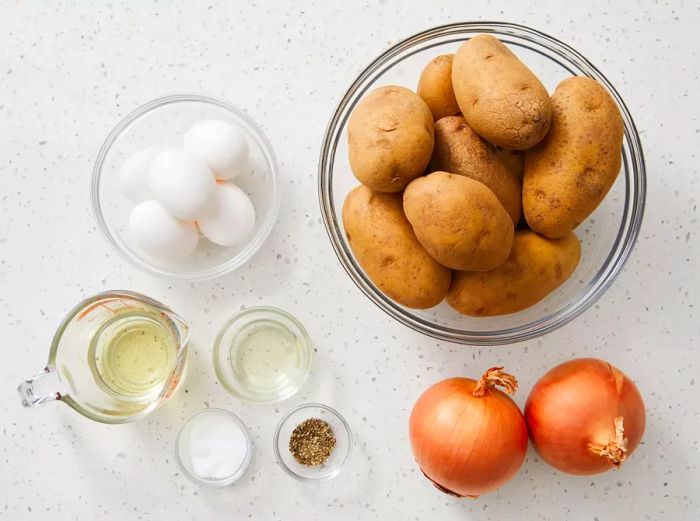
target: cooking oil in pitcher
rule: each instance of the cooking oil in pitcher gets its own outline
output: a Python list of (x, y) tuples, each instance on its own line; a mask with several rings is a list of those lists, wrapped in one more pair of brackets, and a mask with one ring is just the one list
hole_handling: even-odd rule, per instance
[(50, 348), (48, 359), (42, 371), (19, 383), (18, 390), (22, 405), (34, 408), (53, 401), (60, 401), (88, 418), (108, 424), (123, 423), (137, 420), (155, 409), (176, 391), (184, 375), (190, 328), (186, 321), (166, 306), (144, 295), (127, 291), (109, 291), (85, 299), (73, 308), (59, 325)]
[(173, 326), (168, 319), (159, 314), (140, 311), (136, 312), (122, 312), (101, 326), (92, 339), (88, 353), (88, 362), (98, 384), (108, 392), (115, 394), (122, 400), (145, 401), (155, 398), (162, 390), (164, 385), (171, 375), (176, 362), (178, 345), (177, 336), (173, 334)]

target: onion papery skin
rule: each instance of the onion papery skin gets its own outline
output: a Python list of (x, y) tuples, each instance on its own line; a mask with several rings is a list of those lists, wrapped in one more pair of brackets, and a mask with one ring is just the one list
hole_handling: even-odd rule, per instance
[[(526, 403), (525, 416), (531, 441), (539, 455), (548, 463), (562, 472), (579, 475), (590, 475), (604, 472), (621, 464), (639, 446), (645, 427), (645, 410), (643, 400), (637, 388), (630, 378), (606, 361), (590, 358), (581, 358), (566, 362), (550, 370), (534, 386)], [(620, 424), (623, 428), (624, 448), (622, 459), (614, 462), (609, 458), (596, 452), (595, 447), (601, 448), (609, 444), (615, 445), (616, 433), (615, 418), (621, 418)]]
[(434, 385), (424, 392), (415, 405), (410, 417), (409, 435), (414, 456), (423, 473), (442, 491), (453, 495), (475, 497), (493, 491), (511, 479), (521, 466), (524, 460), (528, 442), (526, 425), (520, 409), (505, 393), (490, 387), (479, 397), (472, 395), (478, 382), (465, 378), (450, 378)]

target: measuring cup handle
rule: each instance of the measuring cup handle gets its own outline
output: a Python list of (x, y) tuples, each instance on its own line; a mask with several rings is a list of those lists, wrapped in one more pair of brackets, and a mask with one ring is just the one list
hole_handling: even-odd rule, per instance
[(35, 407), (56, 400), (60, 400), (62, 396), (60, 392), (56, 391), (50, 392), (40, 392), (39, 387), (46, 387), (51, 382), (47, 381), (36, 383), (49, 375), (53, 376), (52, 380), (56, 379), (56, 374), (54, 370), (46, 367), (43, 371), (27, 379), (20, 384), (17, 389), (20, 396), (21, 402), (24, 407)]

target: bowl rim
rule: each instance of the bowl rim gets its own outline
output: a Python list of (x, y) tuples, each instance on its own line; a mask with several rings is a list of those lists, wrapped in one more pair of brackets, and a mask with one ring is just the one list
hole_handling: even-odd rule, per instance
[[(238, 415), (226, 409), (215, 407), (206, 407), (198, 410), (192, 413), (182, 424), (178, 430), (175, 441), (175, 459), (178, 466), (185, 476), (193, 482), (199, 485), (215, 488), (224, 487), (232, 484), (239, 480), (246, 472), (252, 460), (253, 450), (252, 438), (246, 425)], [(180, 452), (180, 442), (184, 431), (196, 417), (210, 413), (224, 414), (230, 417), (235, 423), (239, 425), (245, 436), (247, 449), (246, 455), (240, 468), (232, 475), (219, 480), (208, 480), (197, 476), (188, 470), (182, 460)]]
[[(306, 383), (313, 367), (314, 350), (310, 335), (302, 323), (290, 313), (282, 309), (270, 306), (255, 306), (245, 308), (235, 313), (225, 320), (218, 332), (213, 345), (211, 357), (212, 363), (217, 380), (228, 393), (249, 403), (257, 405), (269, 405), (285, 401), (298, 393)], [(257, 399), (230, 386), (227, 379), (223, 377), (218, 357), (220, 351), (223, 347), (222, 343), (225, 336), (232, 327), (236, 327), (240, 319), (259, 313), (276, 315), (278, 323), (286, 320), (298, 329), (302, 341), (306, 347), (305, 370), (303, 377), (298, 387), (291, 392), (283, 396), (269, 398)]]
[[(640, 137), (633, 119), (621, 96), (605, 76), (586, 58), (572, 47), (545, 33), (523, 25), (494, 21), (477, 21), (446, 24), (427, 29), (401, 40), (374, 59), (353, 81), (342, 97), (326, 127), (320, 153), (317, 188), (323, 221), (332, 246), (341, 264), (355, 284), (376, 305), (394, 319), (416, 331), (437, 339), (461, 344), (480, 345), (502, 345), (533, 339), (561, 327), (580, 315), (595, 303), (617, 278), (630, 255), (638, 237), (644, 213), (646, 194), (646, 169)], [(556, 311), (522, 325), (493, 331), (469, 331), (442, 326), (416, 316), (383, 294), (365, 274), (346, 244), (336, 217), (332, 191), (332, 175), (335, 149), (349, 114), (340, 119), (354, 97), (356, 103), (375, 81), (361, 87), (388, 62), (418, 44), (448, 35), (459, 35), (463, 41), (480, 32), (513, 37), (548, 50), (603, 84), (616, 102), (623, 118), (625, 139), (622, 152), (624, 168), (628, 173), (625, 177), (625, 200), (621, 223), (614, 245), (597, 273), (577, 297)], [(626, 150), (630, 157), (630, 165), (625, 154)], [(556, 61), (565, 68), (569, 67)]]
[[(235, 270), (253, 257), (271, 233), (280, 209), (279, 170), (278, 163), (271, 144), (261, 127), (242, 109), (221, 98), (209, 95), (184, 92), (178, 92), (153, 99), (139, 106), (124, 116), (108, 134), (98, 152), (93, 168), (90, 186), (90, 194), (92, 213), (104, 238), (120, 256), (133, 266), (158, 277), (201, 281), (210, 280)], [(155, 109), (180, 102), (193, 102), (214, 105), (231, 113), (247, 124), (270, 167), (270, 172), (272, 196), (270, 206), (258, 231), (238, 254), (219, 264), (202, 270), (181, 272), (166, 269), (156, 266), (139, 256), (131, 254), (123, 245), (123, 240), (117, 237), (111, 232), (102, 212), (102, 204), (100, 200), (100, 184), (105, 160), (114, 143), (134, 121)]]
[[(352, 452), (354, 441), (352, 431), (348, 423), (342, 415), (335, 409), (327, 405), (315, 402), (310, 402), (296, 406), (283, 415), (278, 423), (273, 436), (273, 449), (277, 463), (288, 475), (302, 482), (320, 482), (329, 480), (339, 475), (350, 457)], [(348, 439), (348, 448), (342, 460), (334, 470), (327, 475), (320, 477), (303, 476), (297, 473), (288, 466), (284, 461), (280, 452), (279, 446), (281, 431), (283, 427), (293, 414), (306, 409), (321, 409), (327, 412), (336, 418), (342, 425)]]

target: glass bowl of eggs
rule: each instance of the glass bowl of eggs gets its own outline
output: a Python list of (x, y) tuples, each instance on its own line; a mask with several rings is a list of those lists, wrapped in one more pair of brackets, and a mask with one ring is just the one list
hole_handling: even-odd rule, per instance
[[(357, 77), (343, 95), (327, 127), (320, 154), (318, 186), (321, 212), (332, 245), (341, 264), (352, 280), (371, 301), (396, 320), (424, 334), (443, 340), (472, 345), (500, 345), (535, 338), (562, 326), (589, 308), (612, 284), (628, 259), (638, 236), (644, 211), (646, 190), (645, 164), (640, 139), (632, 117), (620, 95), (604, 75), (575, 49), (541, 32), (524, 26), (498, 22), (464, 22), (432, 28), (398, 42), (369, 64)], [(580, 259), (568, 278), (556, 270), (561, 267), (552, 260), (551, 279), (557, 281), (556, 289), (546, 288), (541, 298), (539, 285), (524, 289), (542, 299), (514, 311), (489, 314), (479, 307), (471, 314), (459, 312), (445, 301), (426, 309), (402, 305), (381, 290), (377, 281), (385, 273), (396, 274), (402, 265), (399, 252), (379, 249), (376, 244), (399, 244), (398, 233), (386, 232), (394, 221), (380, 219), (381, 215), (400, 215), (402, 202), (392, 207), (386, 202), (391, 196), (376, 196), (367, 189), (362, 189), (350, 166), (347, 128), (354, 110), (379, 87), (396, 90), (398, 85), (415, 91), (424, 68), (442, 55), (453, 54), (476, 35), (490, 35), (499, 40), (535, 74), (550, 95), (565, 77), (586, 76), (595, 80), (608, 94), (621, 115), (621, 167), (613, 185), (599, 206), (576, 227), (575, 233), (580, 243)], [(523, 296), (511, 283), (516, 277), (524, 263), (511, 253), (501, 272), (486, 281), (510, 281), (502, 285), (478, 286), (479, 276), (464, 276), (459, 280), (478, 281), (469, 292), (458, 286), (459, 297), (467, 300), (480, 291), (498, 304)], [(387, 150), (391, 139), (387, 137), (402, 121), (387, 110), (385, 121), (360, 128), (359, 133), (368, 128), (384, 132), (383, 140), (376, 136), (376, 150)], [(396, 292), (417, 279), (423, 273), (416, 269), (395, 276), (389, 283)], [(347, 217), (357, 224), (374, 219), (373, 226), (356, 227), (350, 234), (344, 222), (343, 207), (354, 193)], [(358, 258), (358, 249), (374, 273), (372, 278)], [(536, 238), (520, 221), (517, 230)], [(460, 274), (455, 271), (452, 275), (452, 288)], [(448, 282), (439, 286), (441, 294), (450, 286)], [(387, 284), (388, 276), (380, 281)]]
[(258, 125), (242, 110), (221, 99), (198, 94), (177, 94), (152, 100), (128, 115), (110, 132), (99, 152), (92, 175), (91, 198), (94, 215), (103, 234), (120, 255), (136, 267), (158, 276), (192, 280), (210, 279), (231, 271), (245, 263), (257, 252), (272, 230), (279, 208), (279, 188), (277, 184), (277, 164), (271, 145)]

